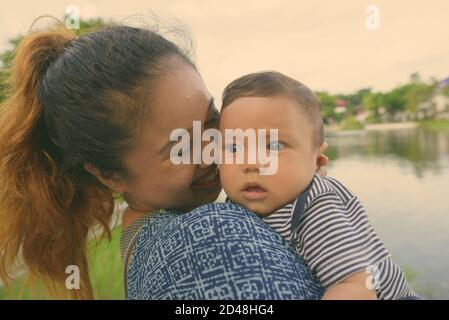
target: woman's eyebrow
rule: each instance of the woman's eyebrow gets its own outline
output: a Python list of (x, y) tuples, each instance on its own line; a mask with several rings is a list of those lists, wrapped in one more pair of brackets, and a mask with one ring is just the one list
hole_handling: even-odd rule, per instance
[[(176, 143), (178, 143), (178, 141), (169, 141), (160, 149), (159, 153), (162, 154), (163, 154), (169, 149)], [(215, 106), (214, 99), (212, 96), (209, 101), (208, 109), (207, 110), (206, 115), (210, 113), (210, 111), (216, 109)], [(192, 133), (193, 129), (193, 127), (189, 127), (191, 128), (185, 129), (188, 133), (189, 135)], [(211, 119), (208, 121), (206, 122), (212, 121), (210, 120), (215, 120), (216, 117), (214, 115), (213, 119)]]

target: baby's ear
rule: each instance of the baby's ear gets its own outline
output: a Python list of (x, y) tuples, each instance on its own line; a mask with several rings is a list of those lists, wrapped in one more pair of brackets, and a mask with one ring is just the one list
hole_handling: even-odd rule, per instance
[(318, 152), (318, 156), (321, 156), (327, 148), (328, 147), (328, 143), (325, 141), (324, 141), (320, 144)]
[(327, 171), (326, 167), (328, 163), (329, 159), (324, 155), (323, 154), (325, 150), (326, 150), (328, 146), (327, 142), (323, 141), (320, 145), (317, 153), (316, 166), (316, 172), (318, 172), (321, 176), (325, 176), (327, 175)]

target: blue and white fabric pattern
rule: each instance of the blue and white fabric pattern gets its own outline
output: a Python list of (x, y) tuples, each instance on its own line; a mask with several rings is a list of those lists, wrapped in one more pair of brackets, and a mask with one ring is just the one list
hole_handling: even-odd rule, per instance
[(181, 213), (171, 210), (153, 215), (138, 234), (135, 250), (129, 264), (127, 286), (129, 299), (254, 299), (320, 299), (324, 293), (323, 289), (304, 263), (284, 239), (263, 222), (257, 215), (238, 205), (230, 203), (206, 204), (187, 213)]

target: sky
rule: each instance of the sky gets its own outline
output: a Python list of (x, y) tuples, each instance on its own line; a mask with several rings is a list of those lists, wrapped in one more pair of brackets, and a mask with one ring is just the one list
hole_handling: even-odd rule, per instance
[(103, 17), (134, 24), (143, 20), (150, 22), (155, 13), (163, 24), (175, 19), (183, 23), (192, 36), (195, 48), (194, 59), (212, 95), (219, 97), (226, 84), (243, 74), (264, 70), (277, 70), (297, 79), (316, 91), (326, 90), (332, 93), (350, 93), (369, 86), (376, 91), (384, 91), (406, 82), (412, 73), (419, 72), (424, 81), (433, 77), (440, 79), (449, 77), (449, 0), (416, 1), (390, 0), (346, 0), (342, 1), (264, 0), (249, 1), (237, 0), (218, 1), (212, 0), (198, 0), (184, 1), (180, 0), (72, 1), (51, 0), (29, 1), (17, 0), (2, 3), (0, 15), (0, 51), (6, 49), (8, 39), (27, 32), (33, 20), (40, 15), (51, 15), (61, 18), (69, 5), (76, 5), (80, 10), (81, 18)]

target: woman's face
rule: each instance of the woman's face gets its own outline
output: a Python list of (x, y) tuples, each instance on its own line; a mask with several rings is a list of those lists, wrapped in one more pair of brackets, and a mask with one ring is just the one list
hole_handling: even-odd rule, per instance
[[(124, 194), (130, 206), (142, 211), (165, 208), (190, 209), (206, 203), (213, 202), (218, 196), (221, 190), (218, 172), (216, 165), (196, 164), (173, 164), (170, 158), (170, 150), (177, 142), (170, 142), (170, 135), (173, 130), (180, 128), (191, 130), (194, 121), (201, 121), (202, 130), (218, 126), (218, 113), (211, 97), (198, 73), (189, 65), (179, 59), (174, 59), (170, 64), (170, 70), (153, 84), (150, 108), (147, 119), (142, 119), (144, 122), (136, 146), (124, 159), (126, 167), (129, 173), (129, 177), (124, 184)], [(194, 137), (190, 132), (191, 140)]]

